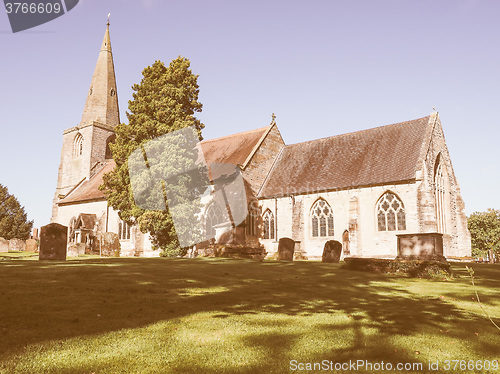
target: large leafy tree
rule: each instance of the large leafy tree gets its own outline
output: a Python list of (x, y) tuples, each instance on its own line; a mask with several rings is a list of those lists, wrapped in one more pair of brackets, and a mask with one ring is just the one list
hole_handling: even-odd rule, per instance
[[(201, 112), (202, 104), (198, 101), (199, 89), (197, 82), (198, 75), (191, 73), (189, 60), (180, 56), (171, 62), (167, 68), (162, 61), (157, 61), (151, 66), (146, 67), (142, 73), (143, 77), (140, 83), (132, 86), (133, 92), (133, 100), (129, 101), (128, 124), (119, 124), (116, 128), (116, 142), (110, 146), (116, 166), (113, 171), (104, 176), (104, 183), (100, 188), (105, 191), (109, 205), (119, 212), (120, 218), (132, 224), (138, 224), (142, 232), (149, 232), (152, 238), (153, 245), (163, 250), (163, 254), (168, 256), (183, 255), (187, 248), (180, 248), (175, 227), (169, 209), (148, 210), (141, 206), (136, 205), (131, 185), (131, 180), (129, 170), (129, 157), (136, 150), (141, 148), (143, 153), (147, 143), (164, 135), (190, 126), (196, 130), (197, 137), (196, 141), (202, 140), (201, 131), (205, 126), (194, 116), (195, 112)], [(189, 152), (188, 146), (177, 152), (176, 165), (184, 165), (182, 158), (191, 159), (197, 156)], [(163, 196), (167, 193), (163, 184)]]
[(22, 239), (29, 239), (33, 224), (33, 221), (28, 221), (27, 216), (24, 209), (14, 195), (9, 194), (7, 187), (0, 184), (0, 236), (8, 240), (15, 238)]
[(484, 256), (487, 252), (492, 259), (494, 253), (498, 259), (500, 256), (500, 210), (489, 209), (485, 212), (476, 212), (471, 214), (468, 218), (468, 225), (471, 235), (472, 252), (473, 256)]

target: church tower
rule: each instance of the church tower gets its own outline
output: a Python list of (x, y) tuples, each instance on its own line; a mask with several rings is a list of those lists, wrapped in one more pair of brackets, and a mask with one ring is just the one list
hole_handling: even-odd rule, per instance
[(70, 193), (83, 182), (100, 170), (106, 165), (106, 160), (112, 159), (108, 144), (113, 141), (115, 136), (114, 128), (120, 123), (117, 91), (113, 59), (110, 38), (108, 21), (106, 29), (82, 115), (80, 123), (76, 126), (63, 131), (63, 145), (61, 155), (56, 192), (54, 197), (51, 222), (58, 222), (58, 202)]

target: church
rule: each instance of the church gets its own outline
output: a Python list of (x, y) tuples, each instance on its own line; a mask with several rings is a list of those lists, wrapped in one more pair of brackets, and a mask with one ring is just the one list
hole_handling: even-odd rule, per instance
[[(289, 145), (284, 143), (274, 117), (267, 127), (200, 142), (207, 163), (231, 164), (237, 167), (244, 181), (249, 215), (238, 225), (225, 225), (227, 217), (217, 204), (207, 200), (200, 215), (206, 235), (220, 239), (216, 231), (223, 227), (230, 231), (231, 244), (263, 248), (269, 257), (277, 252), (280, 238), (291, 238), (295, 243), (295, 252), (308, 259), (320, 259), (326, 242), (332, 240), (342, 242), (342, 256), (392, 258), (397, 256), (398, 236), (406, 234), (438, 234), (442, 239), (443, 255), (449, 259), (471, 256), (471, 245), (464, 203), (451, 161), (438, 113), (434, 111), (429, 115), (420, 118), (360, 131)], [(89, 90), (80, 123), (63, 132), (63, 145), (51, 221), (68, 226), (68, 243), (82, 243), (89, 247), (105, 232), (115, 232), (120, 240), (121, 256), (158, 256), (160, 251), (153, 247), (148, 234), (120, 220), (118, 213), (108, 206), (103, 192), (98, 189), (105, 174), (115, 167), (109, 145), (115, 138), (114, 128), (120, 123), (117, 89), (108, 23)]]

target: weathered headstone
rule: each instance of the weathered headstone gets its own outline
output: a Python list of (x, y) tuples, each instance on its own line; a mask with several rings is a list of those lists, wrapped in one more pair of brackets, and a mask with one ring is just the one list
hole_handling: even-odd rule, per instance
[(66, 259), (67, 233), (68, 227), (56, 223), (52, 223), (45, 226), (41, 227), (40, 233), (40, 237), (39, 260), (56, 260), (65, 261)]
[(335, 240), (330, 240), (325, 243), (322, 258), (322, 262), (327, 263), (339, 263), (342, 251), (342, 243), (339, 242)]
[(26, 242), (24, 241), (25, 240), (13, 238), (15, 239), (10, 239), (9, 244), (9, 251), (25, 251), (26, 249)]
[(81, 255), (85, 254), (86, 246), (84, 243), (70, 243), (67, 248), (67, 256), (72, 257), (77, 257), (80, 255)]
[(278, 260), (281, 261), (293, 261), (294, 250), (295, 246), (295, 242), (294, 240), (290, 238), (285, 237), (279, 239), (278, 248)]
[(2, 237), (0, 237), (0, 253), (5, 253), (9, 251), (9, 241), (5, 239)]
[(101, 256), (106, 257), (120, 257), (120, 251), (121, 247), (118, 235), (115, 233), (109, 232), (105, 232), (102, 237), (101, 250)]
[(29, 252), (38, 252), (38, 245), (36, 240), (34, 239), (30, 239), (26, 240), (26, 251)]

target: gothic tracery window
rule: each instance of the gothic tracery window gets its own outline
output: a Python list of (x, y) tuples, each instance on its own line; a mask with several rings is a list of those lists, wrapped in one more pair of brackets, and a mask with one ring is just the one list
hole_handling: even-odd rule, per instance
[(126, 222), (122, 220), (120, 220), (119, 223), (119, 233), (118, 231), (119, 239), (122, 240), (129, 240), (131, 236), (130, 233), (131, 235), (130, 225)]
[(224, 214), (221, 209), (217, 203), (212, 203), (208, 208), (206, 212), (205, 219), (205, 229), (206, 237), (211, 238), (215, 237), (216, 231), (214, 227), (215, 226), (224, 222), (228, 222), (227, 214)]
[(275, 223), (274, 214), (268, 209), (266, 211), (263, 216), (263, 239), (275, 239)]
[(377, 204), (377, 211), (378, 231), (389, 231), (406, 230), (406, 219), (404, 206), (401, 200), (392, 192), (386, 192), (379, 200)]
[(333, 212), (331, 208), (325, 200), (319, 199), (313, 206), (311, 213), (311, 219), (312, 237), (319, 237), (334, 236), (334, 223)]
[(73, 155), (75, 158), (78, 157), (83, 154), (83, 137), (79, 132), (75, 137), (74, 144)]
[(437, 217), (437, 228), (438, 232), (443, 233), (447, 232), (446, 231), (445, 206), (445, 194), (446, 196), (445, 180), (444, 167), (440, 157), (438, 156), (436, 163), (434, 182), (435, 182), (436, 213)]

